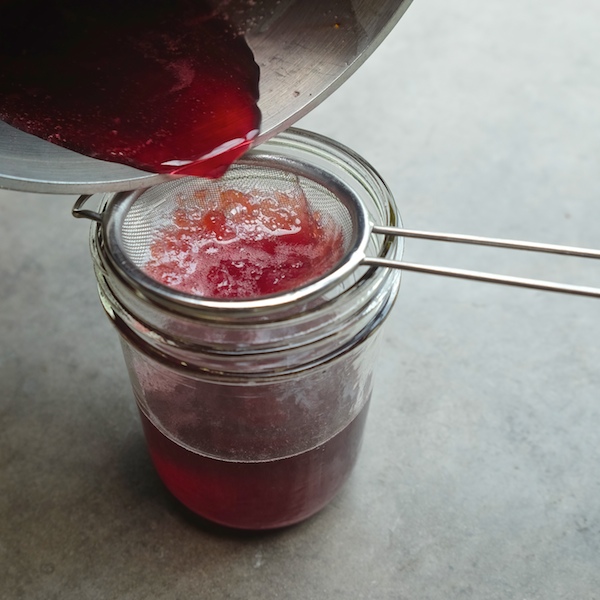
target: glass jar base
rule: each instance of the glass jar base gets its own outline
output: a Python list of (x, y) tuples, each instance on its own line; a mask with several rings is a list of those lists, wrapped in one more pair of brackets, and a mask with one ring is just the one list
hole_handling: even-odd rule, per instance
[(141, 418), (150, 454), (158, 474), (171, 493), (191, 511), (206, 519), (228, 527), (251, 530), (273, 529), (288, 526), (302, 521), (317, 513), (331, 501), (349, 477), (358, 456), (368, 409), (368, 402), (356, 417), (341, 431), (324, 443), (308, 451), (285, 458), (258, 462), (231, 462), (194, 453), (169, 439), (141, 412)]

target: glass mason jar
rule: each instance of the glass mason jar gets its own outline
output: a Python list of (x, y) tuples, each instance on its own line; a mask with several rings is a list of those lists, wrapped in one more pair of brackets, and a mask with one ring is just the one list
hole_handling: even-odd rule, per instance
[[(235, 528), (266, 529), (290, 525), (311, 516), (327, 504), (346, 481), (357, 459), (370, 400), (377, 335), (395, 300), (400, 282), (400, 271), (362, 266), (345, 275), (336, 287), (314, 297), (294, 299), (282, 305), (234, 309), (227, 307), (185, 307), (146, 293), (143, 281), (133, 284), (114, 266), (105, 244), (103, 223), (94, 223), (91, 230), (91, 248), (102, 306), (118, 330), (151, 458), (164, 484), (187, 508), (212, 521)], [(259, 147), (272, 153), (313, 164), (345, 180), (359, 196), (376, 224), (401, 226), (391, 193), (376, 172), (356, 154), (328, 139), (293, 128)], [(370, 254), (391, 259), (399, 257), (401, 242), (396, 238), (370, 236)], [(104, 209), (116, 195), (106, 195), (102, 201)]]

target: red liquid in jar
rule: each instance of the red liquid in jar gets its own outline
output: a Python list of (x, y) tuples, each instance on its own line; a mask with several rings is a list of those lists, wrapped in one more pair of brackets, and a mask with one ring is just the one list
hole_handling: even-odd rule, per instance
[[(344, 402), (338, 399), (343, 387), (338, 379), (353, 374), (331, 365), (327, 374), (297, 387), (298, 399), (286, 391), (285, 405), (280, 405), (278, 392), (271, 391), (253, 400), (251, 408), (239, 399), (221, 396), (228, 393), (217, 383), (199, 382), (159, 389), (161, 384), (142, 382), (140, 387), (147, 390), (147, 404), (157, 420), (177, 440), (181, 434), (193, 447), (215, 443), (212, 436), (217, 436), (219, 448), (230, 449), (241, 443), (251, 459), (243, 462), (203, 455), (169, 438), (142, 412), (142, 420), (149, 449), (157, 470), (169, 490), (191, 510), (213, 521), (238, 528), (261, 529), (280, 527), (309, 517), (328, 503), (347, 478), (356, 460), (367, 412), (366, 404), (359, 414), (337, 434), (315, 447), (290, 454), (290, 444), (303, 440), (295, 410), (301, 415), (305, 401), (321, 405), (331, 413), (328, 418), (344, 421), (337, 411)], [(323, 223), (320, 215), (310, 209), (301, 188), (270, 194), (220, 189), (216, 184), (196, 193), (196, 198), (180, 198), (171, 222), (156, 231), (145, 272), (165, 284), (185, 292), (216, 298), (252, 298), (297, 287), (329, 271), (342, 256), (342, 234), (339, 227)], [(266, 447), (270, 455), (284, 457), (268, 460), (251, 460), (264, 452)], [(220, 424), (212, 429), (206, 408)], [(294, 380), (287, 383), (293, 393)], [(323, 414), (315, 411), (315, 420)]]
[(225, 461), (195, 453), (170, 440), (142, 413), (142, 421), (149, 450), (158, 473), (172, 494), (194, 512), (217, 523), (243, 529), (263, 529), (280, 527), (298, 522), (318, 512), (332, 499), (349, 476), (358, 456), (368, 409), (368, 402), (353, 421), (328, 441), (308, 451), (289, 457), (261, 462), (239, 462)]
[(99, 2), (76, 0), (4, 0), (0, 5), (0, 119), (24, 131), (91, 157), (125, 164), (148, 171), (217, 177), (250, 146), (260, 127), (260, 113), (257, 107), (259, 70), (243, 37), (204, 0), (103, 0)]
[(263, 191), (246, 194), (232, 189), (215, 192), (201, 191), (196, 193), (196, 204), (188, 198), (183, 201), (182, 208), (175, 210), (171, 224), (158, 230), (150, 249), (151, 257), (145, 266), (145, 271), (159, 282), (178, 290), (203, 297), (236, 299), (258, 297), (294, 289), (329, 272), (343, 256), (343, 238), (341, 228), (335, 223), (325, 222), (319, 213), (310, 210), (300, 186), (292, 191), (267, 194)]

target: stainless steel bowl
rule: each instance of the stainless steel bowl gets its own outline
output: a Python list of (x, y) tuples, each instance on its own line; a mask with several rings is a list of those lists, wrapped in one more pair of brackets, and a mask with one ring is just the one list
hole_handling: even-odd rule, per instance
[[(285, 129), (323, 100), (352, 74), (379, 44), (398, 21), (410, 4), (411, 0), (232, 0), (224, 3), (229, 16), (245, 31), (247, 41), (261, 70), (259, 107), (264, 114), (259, 143)], [(47, 193), (90, 193), (136, 189), (164, 181), (168, 176), (151, 174), (122, 165), (90, 158), (22, 132), (0, 121), (0, 188)]]

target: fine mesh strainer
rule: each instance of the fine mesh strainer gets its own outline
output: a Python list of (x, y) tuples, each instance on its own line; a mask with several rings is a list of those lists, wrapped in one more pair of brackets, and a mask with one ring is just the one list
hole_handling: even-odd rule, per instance
[[(482, 237), (417, 231), (373, 223), (373, 215), (365, 203), (365, 190), (370, 188), (344, 162), (344, 154), (360, 161), (365, 171), (378, 185), (376, 193), (389, 196), (389, 191), (383, 182), (369, 166), (352, 152), (328, 140), (327, 145), (337, 151), (330, 155), (319, 152), (324, 139), (313, 135), (310, 161), (302, 153), (285, 151), (293, 146), (298, 133), (287, 133), (250, 152), (218, 180), (187, 178), (170, 181), (142, 190), (116, 194), (106, 199), (101, 213), (82, 208), (90, 196), (80, 196), (73, 209), (74, 216), (90, 218), (100, 223), (103, 242), (109, 259), (119, 274), (139, 292), (156, 300), (190, 308), (249, 309), (281, 306), (302, 299), (325, 295), (335, 288), (344, 286), (363, 267), (385, 267), (587, 296), (600, 297), (600, 289), (458, 269), (410, 263), (390, 258), (388, 250), (395, 236), (492, 246), (600, 259), (600, 250)], [(194, 211), (209, 210), (223, 190), (234, 190), (253, 195), (294, 194), (300, 191), (304, 196), (311, 211), (319, 214), (323, 227), (337, 227), (341, 231), (342, 257), (327, 273), (293, 290), (252, 299), (224, 300), (203, 297), (179, 291), (160, 283), (145, 273), (144, 267), (150, 256), (150, 248), (159, 229), (171, 223), (175, 210)]]

